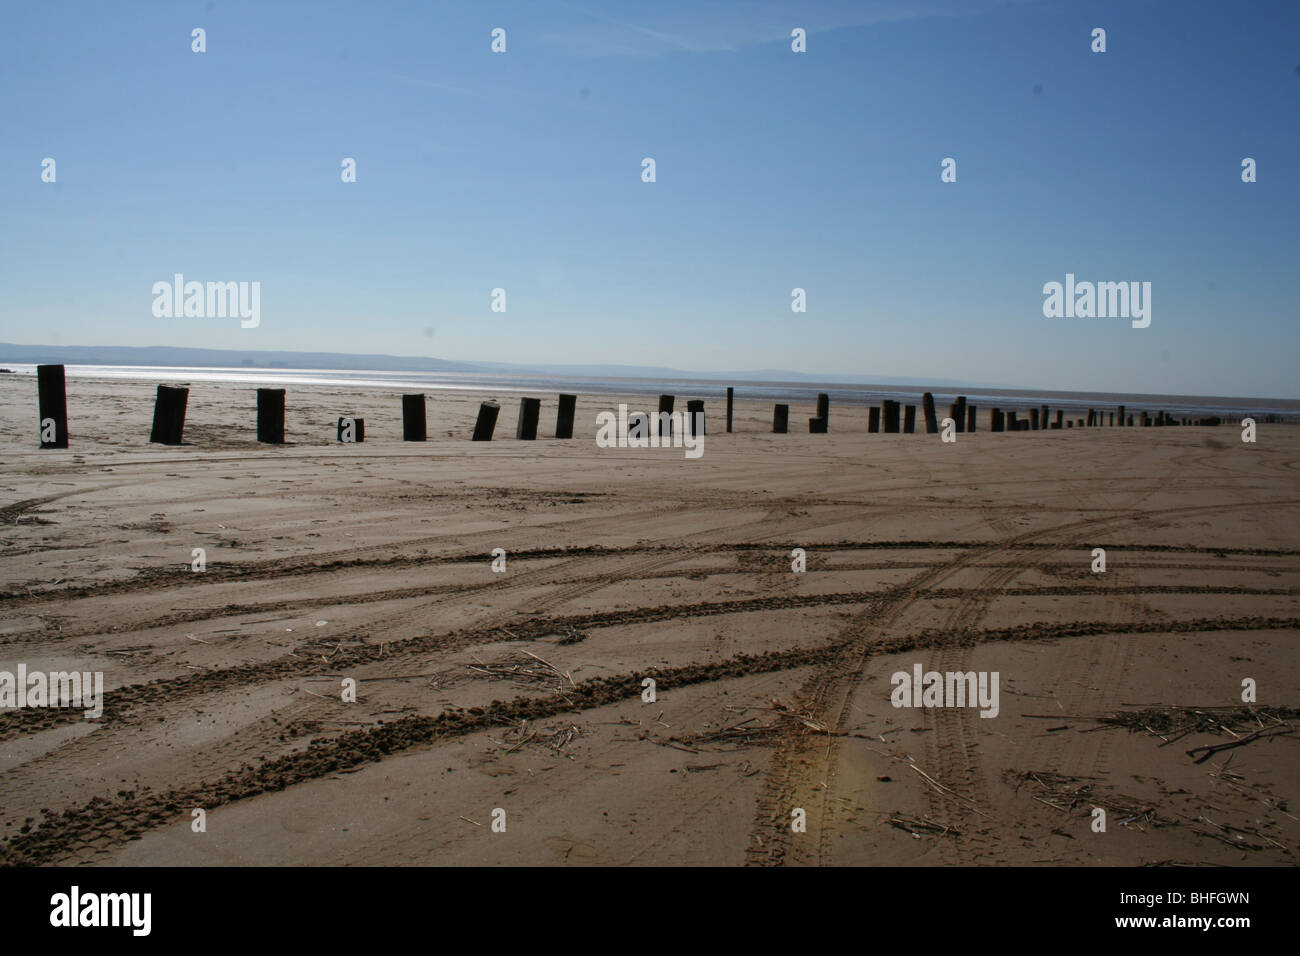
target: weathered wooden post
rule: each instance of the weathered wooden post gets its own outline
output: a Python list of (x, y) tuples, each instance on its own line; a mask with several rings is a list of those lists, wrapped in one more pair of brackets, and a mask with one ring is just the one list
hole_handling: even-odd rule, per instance
[(1017, 413), (1013, 411), (1007, 412), (1006, 429), (1009, 431), (1014, 432), (1019, 430), (1019, 426), (1017, 418)]
[(672, 431), (671, 413), (673, 412), (675, 399), (673, 395), (660, 395), (658, 409), (658, 434), (660, 438), (671, 437)]
[(68, 448), (65, 370), (64, 365), (37, 365), (37, 372), (40, 448)]
[(516, 440), (535, 440), (540, 414), (540, 399), (524, 397), (520, 401), (516, 430)]
[(883, 405), (883, 429), (885, 433), (896, 434), (900, 432), (900, 414), (901, 406), (899, 402), (894, 400), (884, 400)]
[(829, 417), (829, 395), (826, 393), (819, 393), (817, 399), (817, 408), (816, 417), (825, 420), (828, 425)]
[(734, 387), (727, 387), (726, 392), (727, 403), (726, 420), (726, 433), (732, 433), (733, 429), (733, 409)]
[(338, 417), (337, 422), (337, 441), (344, 443), (359, 443), (364, 442), (364, 419), (355, 417)]
[(915, 432), (916, 414), (916, 406), (909, 404), (904, 407), (904, 418), (903, 429), (905, 434), (911, 434)]
[(650, 417), (648, 413), (640, 412), (633, 412), (628, 414), (628, 441), (630, 447), (633, 434), (640, 440), (648, 444), (650, 436)]
[(1130, 415), (1126, 418), (1126, 423), (1125, 427), (1134, 427), (1134, 416)]
[(558, 400), (558, 407), (555, 438), (560, 439), (572, 439), (576, 408), (576, 395), (568, 394), (560, 394)]
[(1117, 415), (1118, 423), (1121, 428), (1125, 426), (1125, 405), (1119, 405)]
[(1039, 408), (1035, 407), (1029, 410), (1031, 430), (1039, 430), (1040, 421), (1039, 420)]
[(1063, 429), (1063, 410), (1058, 409), (1056, 413), (1056, 419), (1053, 427), (1056, 429)]
[(1003, 412), (998, 408), (995, 407), (991, 409), (990, 418), (990, 432), (1000, 433), (1004, 431)]
[(258, 388), (257, 393), (257, 442), (284, 444), (285, 399), (285, 389)]
[(809, 432), (813, 434), (823, 434), (827, 433), (827, 419), (818, 417), (809, 418)]
[(881, 411), (879, 407), (871, 406), (868, 410), (868, 433), (877, 433), (880, 431)]
[(776, 404), (774, 407), (774, 414), (772, 432), (784, 434), (788, 432), (788, 418), (789, 406), (786, 404)]
[(1048, 430), (1049, 426), (1049, 422), (1048, 418), (1049, 414), (1048, 406), (1044, 404), (1040, 406), (1039, 424), (1042, 430)]
[(966, 400), (966, 396), (957, 396), (955, 402), (952, 407), (952, 416), (954, 420), (956, 432), (960, 433), (964, 432)]
[(933, 396), (931, 393), (927, 392), (923, 394), (923, 411), (927, 433), (934, 434), (938, 432), (938, 423)]
[(1109, 414), (1109, 418), (1107, 427), (1114, 427), (1115, 423), (1115, 412), (1111, 411)]
[(500, 409), (499, 404), (493, 401), (481, 403), (471, 441), (491, 441)]
[(976, 433), (976, 420), (977, 406), (973, 405), (966, 405), (966, 413), (967, 417), (966, 430), (969, 433)]
[(1095, 414), (1094, 410), (1090, 408), (1088, 411), (1086, 423), (1088, 427), (1094, 427), (1095, 423)]
[(425, 441), (427, 436), (426, 427), (426, 417), (425, 394), (403, 394), (402, 399), (403, 427), (403, 441)]
[(189, 388), (169, 386), (159, 384), (157, 388), (153, 422), (150, 442), (171, 445), (181, 445)]
[(705, 405), (704, 400), (687, 400), (687, 420), (684, 424), (684, 429), (686, 433), (694, 437), (706, 434)]

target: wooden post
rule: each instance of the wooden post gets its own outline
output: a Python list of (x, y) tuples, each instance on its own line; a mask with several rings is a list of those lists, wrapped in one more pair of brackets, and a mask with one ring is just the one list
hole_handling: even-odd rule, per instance
[(880, 432), (880, 427), (881, 411), (879, 407), (871, 406), (869, 410), (868, 432), (873, 434)]
[(965, 396), (957, 396), (952, 408), (952, 416), (954, 420), (956, 432), (960, 433), (964, 432), (966, 400)]
[(1118, 423), (1121, 428), (1125, 426), (1125, 405), (1119, 405), (1117, 415)]
[(1029, 409), (1031, 430), (1039, 430), (1040, 425), (1039, 414), (1040, 410), (1036, 407)]
[(285, 389), (258, 388), (257, 393), (257, 442), (280, 444), (284, 443), (285, 400)]
[(1114, 427), (1115, 423), (1115, 412), (1113, 411), (1109, 413), (1109, 419), (1107, 427)]
[(568, 394), (560, 394), (558, 400), (558, 407), (555, 438), (560, 439), (572, 439), (576, 407), (576, 395)]
[(355, 417), (339, 417), (337, 421), (337, 441), (347, 443), (360, 443), (364, 441), (364, 419)]
[(966, 405), (966, 413), (967, 417), (966, 430), (969, 433), (975, 433), (976, 429), (976, 418), (977, 406), (973, 405)]
[(923, 411), (926, 427), (926, 432), (930, 434), (938, 433), (938, 422), (932, 393), (926, 392), (923, 396)]
[(403, 426), (403, 441), (425, 441), (427, 436), (426, 427), (425, 394), (404, 394), (402, 398)]
[(695, 437), (706, 434), (705, 407), (704, 400), (687, 400), (687, 420), (684, 424), (684, 430), (688, 435)]
[(540, 399), (524, 397), (520, 401), (519, 411), (515, 436), (517, 440), (535, 440), (540, 414)]
[(726, 392), (727, 401), (726, 422), (726, 433), (732, 433), (733, 429), (733, 409), (734, 387), (727, 387)]
[(491, 441), (500, 409), (499, 404), (493, 401), (481, 403), (471, 441)]
[(1007, 413), (1006, 422), (1006, 430), (1009, 431), (1014, 432), (1019, 430), (1019, 426), (1016, 412), (1012, 411)]
[(904, 407), (904, 416), (903, 431), (907, 434), (911, 434), (915, 432), (916, 415), (916, 406), (909, 404)]
[(823, 434), (827, 433), (827, 421), (825, 418), (815, 417), (809, 419), (809, 432), (812, 434)]
[(1126, 421), (1126, 427), (1134, 427), (1134, 416), (1128, 415)]
[(901, 406), (898, 401), (890, 400), (884, 400), (882, 413), (885, 433), (896, 434), (900, 432), (900, 414)]
[(668, 413), (670, 416), (674, 409), (674, 402), (675, 400), (673, 395), (660, 395), (658, 409), (658, 434), (660, 438), (671, 437), (672, 431), (670, 418), (665, 419), (664, 414)]
[(829, 395), (826, 393), (819, 393), (817, 399), (817, 408), (816, 417), (823, 419), (828, 423), (829, 419)]
[(37, 371), (40, 448), (68, 448), (65, 370), (64, 365), (37, 365)]
[(1049, 414), (1048, 406), (1044, 404), (1040, 406), (1039, 422), (1041, 430), (1048, 430), (1049, 426), (1049, 422), (1048, 418)]
[(772, 432), (784, 434), (788, 432), (788, 418), (789, 406), (786, 404), (776, 404), (774, 407), (774, 414)]
[(998, 408), (995, 407), (991, 409), (990, 420), (990, 431), (999, 433), (1004, 431), (1003, 412)]
[(157, 389), (152, 430), (149, 442), (171, 445), (181, 445), (189, 389), (185, 387), (176, 387), (159, 384)]
[(1063, 410), (1057, 409), (1054, 427), (1056, 429), (1063, 429)]

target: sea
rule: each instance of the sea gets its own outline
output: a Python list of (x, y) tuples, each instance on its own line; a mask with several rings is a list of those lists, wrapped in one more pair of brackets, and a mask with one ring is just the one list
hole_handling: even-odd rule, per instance
[[(1024, 409), (1044, 405), (1064, 410), (1068, 417), (1084, 416), (1090, 407), (1109, 412), (1124, 404), (1129, 414), (1164, 412), (1176, 418), (1216, 416), (1227, 419), (1239, 416), (1272, 417), (1286, 421), (1300, 421), (1300, 400), (1181, 395), (1032, 390), (1001, 388), (831, 383), (583, 376), (553, 376), (484, 372), (429, 372), (304, 369), (273, 367), (197, 367), (106, 365), (66, 365), (66, 377), (161, 383), (231, 383), (262, 387), (280, 387), (296, 385), (347, 387), (365, 390), (498, 392), (519, 395), (554, 392), (591, 395), (654, 396), (668, 391), (683, 398), (724, 399), (728, 385), (734, 388), (737, 400), (769, 401), (797, 406), (815, 406), (818, 394), (825, 391), (833, 405), (876, 405), (886, 398), (919, 405), (923, 392), (930, 391), (942, 413), (959, 393), (981, 408)], [(6, 363), (3, 367), (20, 376), (35, 376), (36, 365)]]

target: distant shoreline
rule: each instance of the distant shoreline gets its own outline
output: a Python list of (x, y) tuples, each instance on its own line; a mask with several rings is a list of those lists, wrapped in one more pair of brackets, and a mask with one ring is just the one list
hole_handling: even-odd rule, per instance
[[(479, 372), (269, 368), (66, 364), (68, 378), (148, 383), (186, 382), (200, 388), (203, 383), (261, 386), (322, 386), (367, 389), (498, 392), (516, 394), (566, 392), (582, 395), (654, 395), (667, 390), (699, 398), (724, 399), (727, 387), (734, 387), (737, 401), (766, 401), (813, 405), (819, 392), (827, 392), (833, 405), (870, 406), (888, 398), (919, 404), (923, 392), (930, 391), (941, 406), (960, 394), (981, 407), (1028, 408), (1044, 404), (1074, 412), (1095, 408), (1107, 411), (1124, 404), (1130, 412), (1163, 410), (1176, 417), (1204, 414), (1232, 415), (1243, 413), (1267, 414), (1300, 421), (1300, 401), (1284, 399), (1113, 393), (913, 385), (744, 381), (726, 382), (693, 378), (535, 375)], [(35, 376), (35, 364), (9, 363), (10, 372), (18, 376)]]

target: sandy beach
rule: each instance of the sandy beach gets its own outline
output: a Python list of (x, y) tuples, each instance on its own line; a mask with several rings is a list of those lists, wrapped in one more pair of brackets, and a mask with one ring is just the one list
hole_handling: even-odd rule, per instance
[[(1300, 832), (1300, 748), (1292, 731), (1300, 704), (1300, 428), (1262, 424), (1252, 445), (1238, 427), (1110, 428), (989, 434), (983, 409), (979, 431), (945, 444), (935, 436), (867, 434), (865, 409), (831, 405), (828, 435), (807, 434), (812, 408), (791, 408), (791, 434), (771, 434), (771, 404), (738, 400), (734, 434), (723, 434), (723, 403), (710, 399), (705, 450), (597, 448), (594, 418), (618, 399), (581, 395), (574, 440), (554, 441), (555, 395), (543, 393), (539, 441), (513, 440), (518, 396), (505, 396), (494, 442), (468, 441), (482, 393), (430, 393), (427, 443), (402, 443), (399, 392), (290, 387), (284, 447), (256, 443), (254, 389), (213, 383), (191, 390), (183, 447), (148, 444), (155, 388), (145, 382), (70, 381), (68, 450), (37, 450), (35, 380), (0, 375), (0, 669), (102, 671), (104, 715), (88, 721), (78, 709), (22, 708), (0, 711), (0, 864), (1006, 865), (1292, 864)], [(892, 675), (922, 672), (998, 674), (999, 707), (894, 707)], [(365, 444), (335, 442), (338, 415), (365, 417)], [(1242, 703), (1245, 679), (1256, 683), (1257, 703)], [(1106, 571), (1094, 573), (1094, 548), (1106, 549)]]

